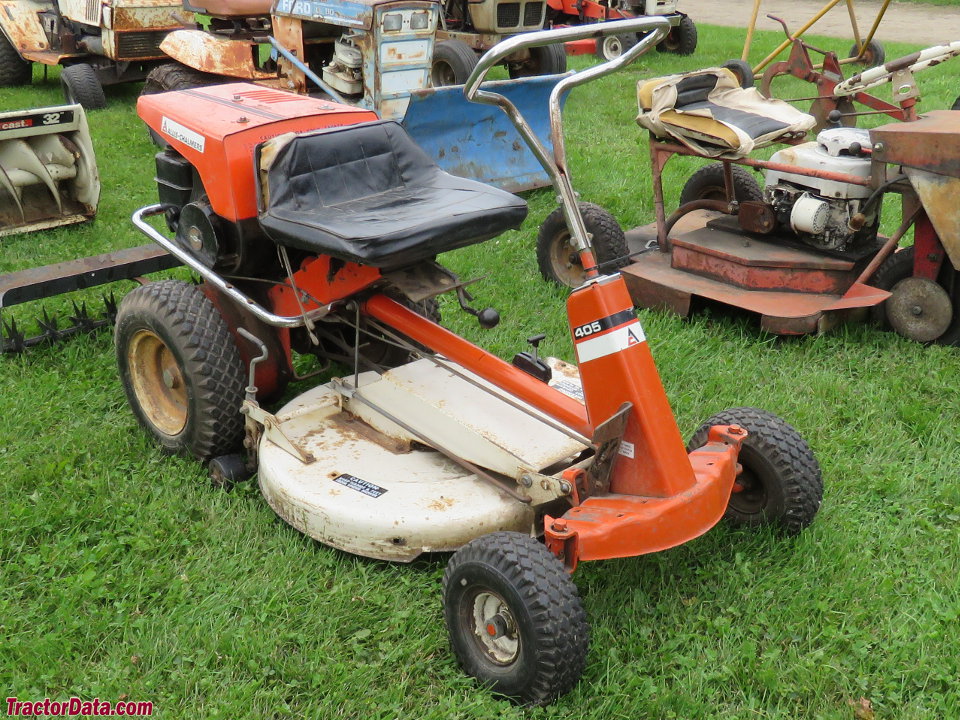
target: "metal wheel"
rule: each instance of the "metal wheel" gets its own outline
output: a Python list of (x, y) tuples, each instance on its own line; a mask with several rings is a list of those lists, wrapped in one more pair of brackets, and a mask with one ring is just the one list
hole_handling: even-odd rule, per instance
[(246, 378), (237, 347), (218, 311), (198, 287), (181, 281), (168, 280), (145, 285), (129, 293), (120, 305), (116, 320), (115, 341), (120, 376), (131, 408), (141, 425), (168, 451), (193, 455), (202, 459), (228, 454), (239, 449), (243, 434), (243, 417), (240, 413)]
[[(561, 208), (556, 208), (541, 225), (537, 241), (537, 258), (540, 271), (545, 279), (567, 287), (577, 287), (583, 283), (586, 276), (577, 250), (571, 243), (571, 236)], [(622, 266), (629, 252), (624, 234), (616, 220), (609, 212), (592, 203), (578, 203), (587, 231), (591, 236), (590, 242), (601, 273), (610, 273)]]
[(869, 282), (871, 286), (890, 291), (893, 295), (883, 303), (872, 308), (872, 319), (882, 327), (893, 330), (904, 337), (919, 342), (932, 342), (945, 345), (960, 346), (960, 314), (957, 310), (960, 305), (960, 288), (957, 283), (957, 274), (947, 260), (944, 265), (936, 282), (923, 278), (913, 277), (914, 249), (910, 247), (893, 253), (883, 262)]
[(526, 705), (543, 705), (569, 691), (577, 682), (583, 670), (589, 643), (589, 630), (576, 588), (561, 562), (535, 539), (521, 533), (498, 532), (483, 536), (467, 544), (453, 555), (443, 576), (444, 615), (453, 652), (464, 671), (497, 694)]
[(701, 447), (706, 443), (710, 426), (716, 425), (739, 425), (747, 430), (749, 435), (742, 445), (738, 460), (742, 470), (738, 476), (724, 518), (732, 524), (753, 527), (772, 525), (789, 534), (795, 534), (811, 524), (820, 507), (823, 491), (820, 467), (812, 451), (796, 430), (776, 415), (756, 408), (736, 408), (721, 412), (707, 420), (692, 437), (688, 445), (689, 450)]
[[(869, 67), (874, 67), (883, 64), (885, 59), (885, 50), (882, 44), (875, 40), (871, 40), (866, 46), (862, 55), (857, 63)], [(848, 57), (853, 58), (859, 54), (859, 48), (857, 44), (854, 44), (849, 51)]]
[(132, 388), (149, 422), (164, 434), (172, 436), (179, 434), (186, 425), (188, 414), (188, 394), (182, 370), (171, 350), (159, 336), (149, 329), (135, 331), (127, 347), (127, 362)]

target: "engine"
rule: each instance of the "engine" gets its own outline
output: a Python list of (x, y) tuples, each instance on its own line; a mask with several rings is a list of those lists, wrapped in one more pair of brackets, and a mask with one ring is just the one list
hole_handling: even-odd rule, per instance
[(323, 80), (338, 91), (346, 95), (361, 95), (363, 91), (362, 60), (362, 50), (354, 43), (352, 35), (346, 32), (341, 38), (335, 41), (333, 58), (331, 62), (323, 68)]
[[(880, 202), (867, 202), (872, 192), (869, 187), (771, 170), (767, 170), (763, 198), (772, 208), (780, 226), (791, 228), (803, 242), (819, 249), (840, 252), (857, 249), (876, 240), (880, 212)], [(866, 179), (870, 177), (871, 160), (863, 154), (863, 148), (870, 148), (869, 132), (865, 129), (849, 128), (830, 128), (820, 132), (816, 140), (779, 151), (770, 158), (772, 162), (794, 165), (807, 169), (844, 173)]]

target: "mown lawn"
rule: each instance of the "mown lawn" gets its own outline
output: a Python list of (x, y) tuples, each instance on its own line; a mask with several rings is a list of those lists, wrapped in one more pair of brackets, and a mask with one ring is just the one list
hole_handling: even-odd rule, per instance
[[(826, 486), (825, 504), (812, 528), (794, 540), (720, 528), (685, 546), (653, 556), (581, 566), (575, 575), (593, 630), (592, 652), (581, 684), (551, 708), (526, 711), (492, 698), (459, 672), (447, 647), (438, 591), (446, 558), (433, 556), (404, 567), (353, 557), (308, 540), (276, 519), (252, 483), (226, 494), (208, 487), (203, 468), (191, 461), (164, 455), (141, 433), (125, 403), (107, 331), (0, 361), (0, 684), (9, 696), (151, 700), (162, 718), (719, 718), (851, 718), (864, 697), (879, 719), (960, 718), (960, 485), (959, 481), (960, 355), (954, 348), (921, 346), (861, 323), (818, 337), (784, 339), (762, 334), (753, 320), (710, 312), (687, 320), (643, 310), (639, 313), (684, 435), (725, 406), (754, 405), (779, 413), (800, 429), (820, 458)], [(583, 198), (608, 207), (626, 228), (653, 220), (646, 139), (633, 122), (637, 79), (714, 64), (739, 55), (742, 32), (701, 26), (701, 46), (693, 59), (651, 53), (626, 73), (577, 91), (569, 102), (568, 140), (575, 180)], [(154, 201), (152, 148), (133, 108), (138, 87), (110, 91), (110, 108), (90, 114), (103, 185), (99, 218), (91, 225), (0, 240), (0, 272), (141, 243), (127, 219), (135, 208)], [(498, 306), (504, 322), (487, 333), (445, 302), (445, 323), (508, 358), (536, 332), (546, 332), (545, 352), (573, 359), (563, 312), (564, 293), (540, 280), (533, 253), (537, 227), (554, 205), (551, 191), (530, 194), (530, 217), (521, 230), (444, 258), (463, 276), (489, 275), (474, 288), (479, 303)], [(955, 63), (922, 73), (923, 108), (947, 108), (957, 96)], [(0, 91), (0, 109), (59, 103), (59, 85), (38, 70), (33, 88)], [(696, 161), (673, 161), (667, 174), (669, 208)], [(780, 41), (772, 32), (755, 38), (757, 56)], [(887, 231), (897, 225), (898, 209), (892, 198), (885, 209)], [(890, 59), (914, 49), (889, 42)], [(837, 41), (812, 37), (813, 44), (841, 49)], [(26, 323), (34, 309), (15, 313)]]

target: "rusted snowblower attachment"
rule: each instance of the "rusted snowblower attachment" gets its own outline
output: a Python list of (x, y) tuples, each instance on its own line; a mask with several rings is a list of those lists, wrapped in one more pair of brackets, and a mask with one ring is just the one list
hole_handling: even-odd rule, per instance
[(85, 115), (79, 104), (0, 113), (0, 236), (34, 231), (92, 220), (96, 212), (100, 189), (96, 161)]

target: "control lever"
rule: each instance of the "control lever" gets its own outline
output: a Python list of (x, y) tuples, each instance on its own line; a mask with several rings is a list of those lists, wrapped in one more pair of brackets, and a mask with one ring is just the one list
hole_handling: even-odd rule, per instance
[(457, 286), (457, 296), (460, 307), (466, 312), (476, 317), (481, 327), (485, 329), (491, 329), (497, 326), (501, 319), (499, 314), (493, 307), (488, 307), (481, 310), (477, 310), (466, 303), (474, 300), (473, 296), (462, 286)]
[(541, 333), (527, 339), (527, 341), (533, 348), (532, 352), (521, 352), (515, 355), (512, 362), (514, 366), (522, 370), (533, 377), (545, 383), (549, 383), (552, 378), (552, 369), (539, 356), (538, 351), (539, 345), (545, 338), (545, 334)]

